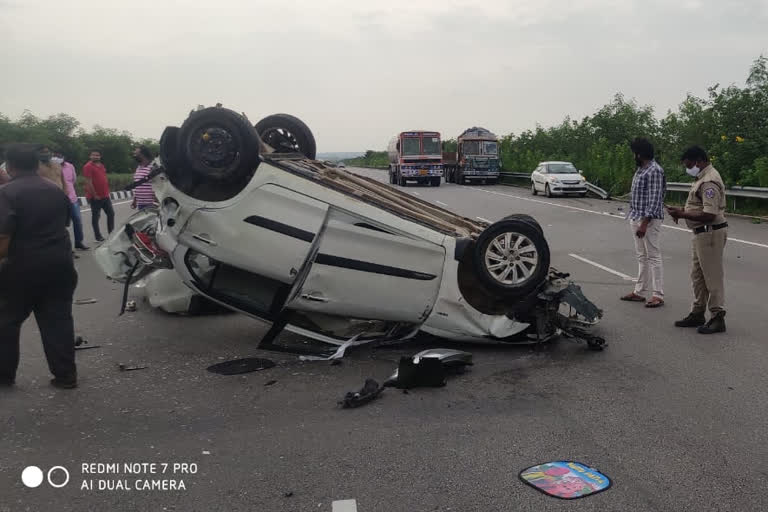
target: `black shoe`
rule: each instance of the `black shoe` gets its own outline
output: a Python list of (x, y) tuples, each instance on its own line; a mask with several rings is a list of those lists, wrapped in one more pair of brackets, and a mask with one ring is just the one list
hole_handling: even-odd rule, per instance
[(0, 388), (9, 387), (13, 387), (15, 384), (15, 379), (2, 378), (1, 380), (0, 378)]
[(105, 241), (104, 238), (100, 237), (97, 237), (95, 240), (100, 243)]
[(79, 250), (85, 251), (89, 250), (89, 247), (85, 246), (85, 245), (81, 243), (75, 245), (75, 248)]
[(710, 318), (710, 320), (704, 325), (699, 327), (697, 331), (701, 334), (710, 334), (721, 333), (726, 331), (726, 325), (724, 320), (725, 312), (719, 312)]
[(61, 389), (73, 389), (77, 387), (77, 381), (76, 377), (64, 378), (57, 377), (50, 380), (51, 386)]
[(687, 317), (681, 320), (675, 322), (675, 327), (696, 327), (703, 326), (706, 322), (704, 313), (690, 313)]

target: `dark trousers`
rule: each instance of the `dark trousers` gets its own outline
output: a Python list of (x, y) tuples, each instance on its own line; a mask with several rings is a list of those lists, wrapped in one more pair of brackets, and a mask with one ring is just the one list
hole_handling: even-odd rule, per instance
[(80, 206), (78, 201), (76, 201), (71, 204), (71, 219), (73, 228), (75, 243), (76, 246), (82, 246), (84, 238), (82, 223), (81, 218)]
[(101, 210), (104, 210), (107, 218), (107, 223), (108, 233), (112, 232), (114, 228), (114, 210), (110, 198), (103, 199), (92, 199), (88, 201), (91, 207), (92, 226), (94, 233), (95, 239), (102, 239), (102, 238), (99, 226), (100, 216)]
[(19, 362), (20, 329), (24, 321), (33, 313), (39, 328), (45, 353), (50, 371), (55, 377), (68, 379), (76, 376), (74, 341), (75, 337), (72, 310), (73, 295), (77, 282), (77, 274), (73, 268), (64, 270), (44, 284), (40, 283), (35, 286), (9, 285), (3, 284), (0, 294), (0, 381), (14, 381)]

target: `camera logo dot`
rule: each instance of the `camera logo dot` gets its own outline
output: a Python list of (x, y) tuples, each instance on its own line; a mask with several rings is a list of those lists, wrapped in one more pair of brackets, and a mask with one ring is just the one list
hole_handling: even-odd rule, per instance
[(35, 466), (28, 466), (22, 471), (21, 478), (24, 485), (29, 488), (35, 488), (41, 485), (43, 481), (44, 476), (43, 472), (39, 467)]
[[(62, 466), (54, 466), (48, 471), (47, 478), (50, 485), (55, 488), (61, 488), (67, 485), (69, 481), (70, 477), (68, 470)], [(63, 479), (57, 476), (57, 482), (56, 484), (52, 478), (52, 474), (56, 471), (58, 475), (58, 473), (63, 473)]]

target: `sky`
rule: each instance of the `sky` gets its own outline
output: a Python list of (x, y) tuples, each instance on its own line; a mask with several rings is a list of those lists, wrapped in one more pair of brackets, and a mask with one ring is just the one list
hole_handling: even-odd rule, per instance
[(130, 131), (137, 137), (158, 138), (166, 125), (180, 125), (193, 107), (220, 103), (246, 115), (253, 123), (270, 114), (284, 112), (298, 116), (312, 128), (320, 152), (383, 149), (396, 132), (416, 129), (437, 130), (447, 139), (472, 126), (483, 126), (501, 135), (560, 123), (566, 115), (579, 119), (596, 111), (617, 93), (655, 107), (658, 115), (677, 107), (687, 93), (703, 96), (711, 84), (743, 84), (752, 61), (768, 49), (768, 0), (534, 0), (270, 0), (0, 0), (0, 112), (15, 119), (26, 109), (41, 117), (61, 112), (75, 116), (86, 129), (96, 125)]

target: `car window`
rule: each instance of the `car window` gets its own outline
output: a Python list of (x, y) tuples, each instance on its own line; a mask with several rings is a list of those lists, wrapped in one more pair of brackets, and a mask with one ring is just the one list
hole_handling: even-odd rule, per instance
[(196, 280), (198, 286), (212, 296), (224, 301), (233, 306), (266, 319), (270, 319), (277, 305), (276, 301), (284, 300), (290, 286), (272, 279), (212, 260), (203, 254), (191, 250), (187, 253), (186, 260), (187, 266)]
[(556, 163), (552, 164), (548, 164), (548, 172), (554, 174), (575, 174), (578, 172), (574, 166), (570, 163)]

